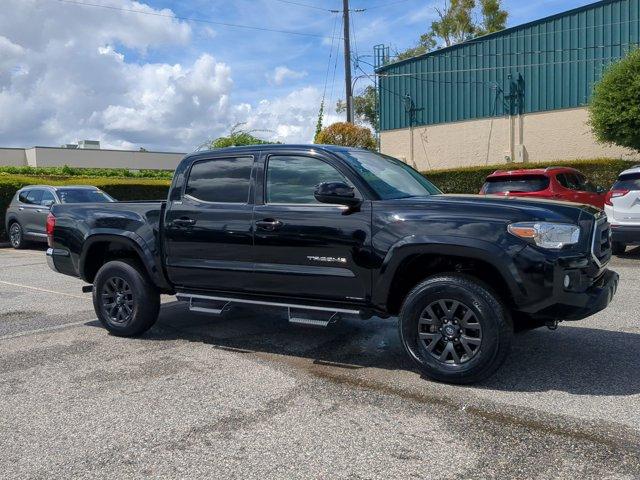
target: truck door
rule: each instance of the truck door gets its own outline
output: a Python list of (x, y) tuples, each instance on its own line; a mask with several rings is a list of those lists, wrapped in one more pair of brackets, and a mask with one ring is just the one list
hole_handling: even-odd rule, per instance
[(262, 159), (254, 210), (255, 230), (254, 236), (255, 254), (254, 289), (260, 293), (285, 295), (295, 297), (319, 298), (358, 303), (366, 299), (370, 290), (370, 271), (367, 267), (367, 253), (370, 243), (371, 205), (369, 201), (364, 202), (359, 211), (347, 212), (346, 207), (319, 203), (314, 197), (315, 186), (323, 182), (340, 181), (352, 184), (344, 167), (330, 158), (322, 158), (303, 153), (298, 154), (272, 151)]
[(176, 286), (223, 291), (243, 291), (249, 286), (253, 267), (252, 248), (253, 211), (250, 198), (254, 157), (249, 155), (217, 157), (196, 160), (188, 171), (182, 194), (178, 199), (169, 201), (165, 218), (165, 241), (167, 272), (170, 279)]

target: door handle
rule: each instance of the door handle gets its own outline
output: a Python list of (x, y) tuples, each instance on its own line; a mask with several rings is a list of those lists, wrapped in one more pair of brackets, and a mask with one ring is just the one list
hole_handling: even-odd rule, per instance
[(174, 219), (172, 223), (177, 226), (191, 226), (195, 224), (196, 220), (184, 217), (176, 219)]
[(19, 211), (23, 211), (24, 209), (24, 207), (19, 207)]
[(259, 229), (269, 231), (273, 231), (278, 229), (283, 226), (283, 222), (273, 219), (265, 219), (260, 221), (256, 221), (256, 225)]

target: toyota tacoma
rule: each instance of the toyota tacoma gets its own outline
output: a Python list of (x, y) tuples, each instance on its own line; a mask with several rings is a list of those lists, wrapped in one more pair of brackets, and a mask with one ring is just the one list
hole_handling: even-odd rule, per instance
[(54, 271), (82, 278), (91, 292), (97, 317), (106, 329), (118, 336), (139, 336), (155, 324), (160, 308), (160, 294), (174, 294), (194, 311), (220, 313), (230, 304), (239, 303), (284, 307), (293, 323), (322, 326), (346, 317), (398, 317), (400, 341), (409, 356), (428, 378), (451, 383), (474, 383), (492, 374), (507, 357), (514, 330), (556, 325), (560, 320), (580, 320), (607, 307), (617, 289), (618, 275), (606, 267), (611, 256), (611, 231), (604, 212), (592, 206), (505, 196), (445, 195), (418, 172), (396, 159), (367, 150), (333, 146), (260, 145), (199, 152), (186, 156), (176, 169), (166, 201), (53, 205), (47, 223), (49, 265)]

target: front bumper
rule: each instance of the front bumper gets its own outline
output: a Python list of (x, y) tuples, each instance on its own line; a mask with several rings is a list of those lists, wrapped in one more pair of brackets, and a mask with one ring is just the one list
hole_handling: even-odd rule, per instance
[(635, 226), (619, 225), (611, 224), (612, 236), (612, 241), (622, 243), (628, 245), (636, 245), (640, 244), (640, 226)]
[(606, 308), (613, 298), (617, 290), (619, 279), (619, 275), (613, 271), (605, 269), (601, 275), (587, 288), (581, 292), (562, 291), (556, 298), (554, 304), (536, 313), (536, 317), (558, 320), (580, 320), (592, 315)]

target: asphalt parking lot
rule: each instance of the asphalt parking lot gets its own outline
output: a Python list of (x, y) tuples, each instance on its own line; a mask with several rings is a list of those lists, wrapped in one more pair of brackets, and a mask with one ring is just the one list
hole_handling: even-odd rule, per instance
[(517, 335), (511, 355), (497, 375), (480, 385), (459, 388), (422, 379), (401, 352), (394, 320), (349, 321), (321, 330), (290, 326), (279, 310), (236, 308), (219, 318), (189, 313), (183, 304), (165, 298), (159, 323), (141, 339), (123, 339), (108, 335), (95, 319), (89, 294), (80, 293), (81, 282), (49, 271), (42, 251), (0, 249), (0, 478), (122, 478), (152, 476), (163, 478), (552, 478), (640, 478), (640, 248), (612, 261), (611, 267), (621, 274), (621, 285), (610, 308), (585, 321), (564, 324), (555, 332), (543, 329)]

